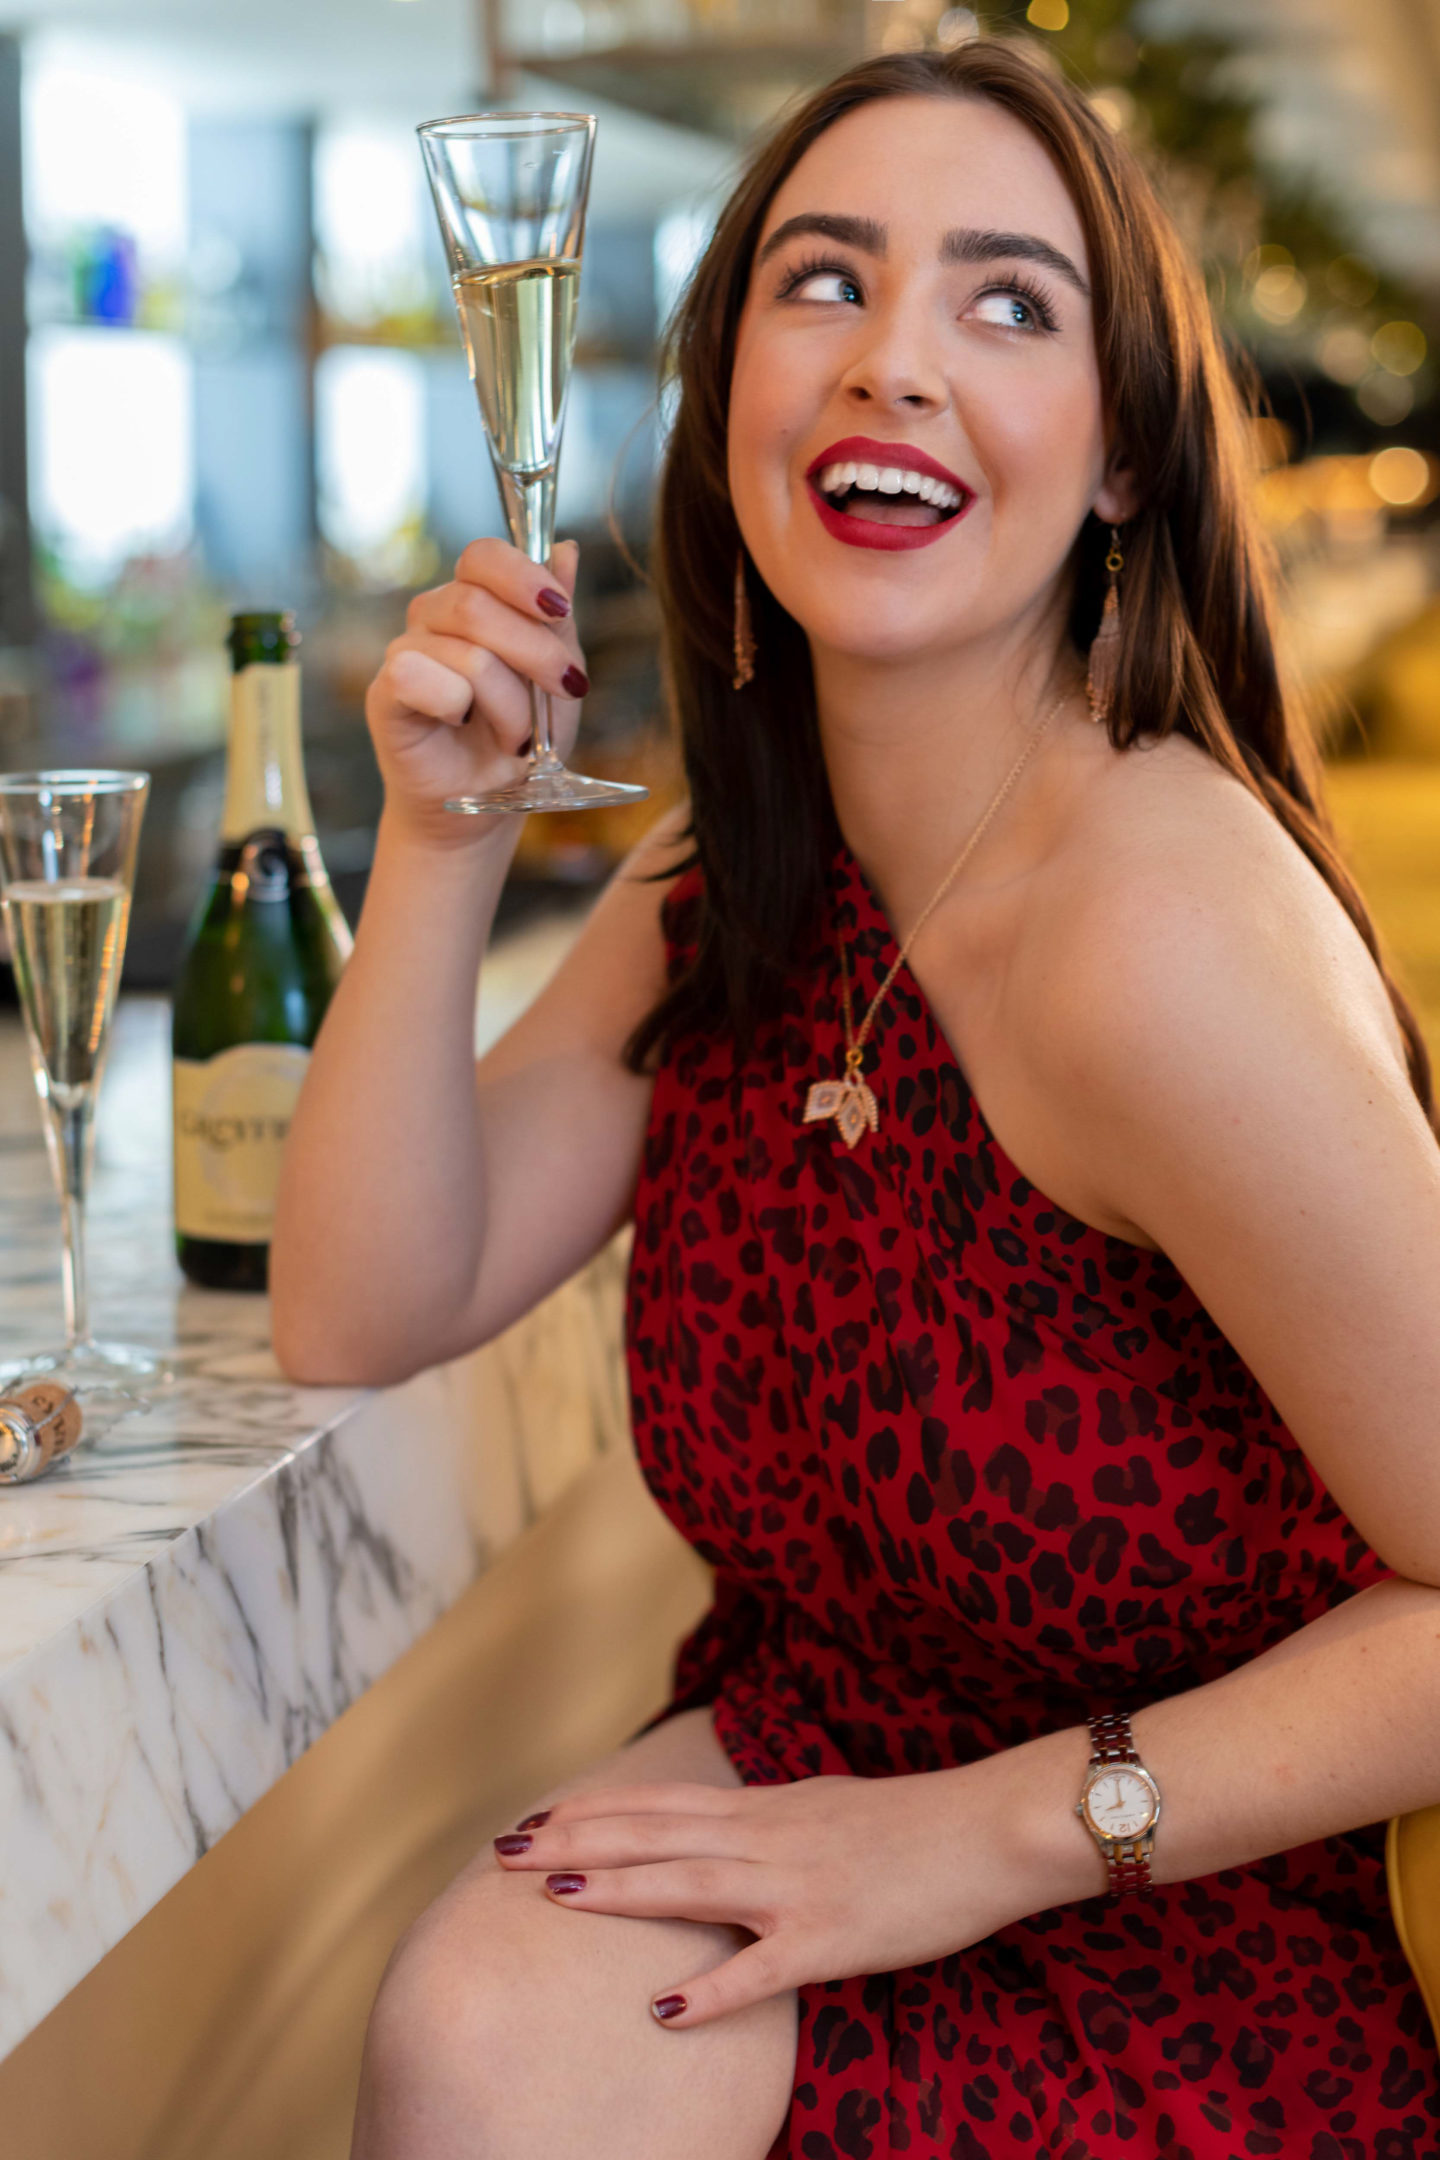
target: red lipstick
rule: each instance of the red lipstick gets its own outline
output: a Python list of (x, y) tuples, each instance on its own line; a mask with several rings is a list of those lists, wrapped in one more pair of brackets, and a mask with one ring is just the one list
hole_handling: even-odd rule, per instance
[[(976, 497), (973, 490), (957, 475), (914, 445), (857, 437), (841, 438), (815, 457), (805, 472), (810, 497), (825, 530), (848, 545), (891, 551), (928, 546), (945, 535), (963, 517)], [(831, 504), (816, 485), (816, 476), (831, 465), (852, 462), (912, 470), (946, 483), (961, 494), (960, 506), (928, 525), (910, 526), (894, 525), (853, 516)]]

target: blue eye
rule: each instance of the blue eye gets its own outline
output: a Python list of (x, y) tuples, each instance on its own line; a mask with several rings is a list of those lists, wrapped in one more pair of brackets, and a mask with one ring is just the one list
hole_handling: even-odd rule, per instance
[(857, 304), (863, 297), (858, 283), (846, 269), (833, 263), (813, 260), (795, 267), (783, 281), (780, 290), (780, 298), (794, 297), (823, 304)]
[(837, 272), (819, 272), (810, 274), (803, 282), (801, 289), (804, 297), (816, 300), (854, 302), (859, 299), (859, 289), (853, 280)]
[(997, 304), (1001, 313), (985, 318), (990, 320), (1003, 322), (1006, 327), (1027, 328), (1033, 319), (1032, 311), (1028, 303), (1014, 294), (998, 292), (983, 295), (977, 305), (981, 307)]
[(999, 327), (1027, 332), (1055, 330), (1058, 325), (1044, 293), (1017, 280), (1014, 284), (991, 289), (979, 295), (975, 304), (978, 308), (993, 304), (999, 311), (980, 318)]

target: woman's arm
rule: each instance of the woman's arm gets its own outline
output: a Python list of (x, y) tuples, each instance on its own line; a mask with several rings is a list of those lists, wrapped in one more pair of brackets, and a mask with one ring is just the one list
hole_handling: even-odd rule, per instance
[[(1056, 1139), (1110, 1209), (1166, 1253), (1269, 1395), (1317, 1475), (1395, 1578), (1365, 1591), (1223, 1679), (1137, 1713), (1134, 1736), (1165, 1797), (1154, 1871), (1161, 1882), (1211, 1872), (1440, 1800), (1440, 1151), (1412, 1090), (1382, 984), (1337, 901), (1265, 812), (1229, 785), (1190, 815), (1096, 856), (1083, 903), (1057, 912), (1043, 1031), (1036, 1005), (1025, 1031)], [(1046, 1762), (1052, 1793), (1022, 1810), (1040, 1852), (1058, 1788), (1071, 1788), (1079, 1735), (1036, 1743), (1031, 1766)], [(1063, 1874), (1069, 1827), (1047, 1849)]]
[(675, 865), (677, 818), (666, 818), (612, 882), (553, 983), (477, 1068), (473, 1045), (479, 964), (514, 848), (517, 820), (447, 815), (444, 797), (515, 779), (529, 720), (527, 674), (561, 694), (560, 748), (572, 737), (578, 706), (563, 685), (580, 658), (569, 619), (554, 627), (556, 581), (573, 588), (575, 552), (564, 546), (547, 572), (496, 541), (468, 549), (453, 583), (417, 599), (366, 704), (387, 793), (355, 950), (325, 1018), (288, 1141), (271, 1258), (274, 1347), (285, 1370), (299, 1381), (384, 1384), (484, 1342), (586, 1261), (624, 1219), (638, 1167), (651, 1089), (622, 1064), (625, 1039), (663, 986), (662, 888), (646, 879)]

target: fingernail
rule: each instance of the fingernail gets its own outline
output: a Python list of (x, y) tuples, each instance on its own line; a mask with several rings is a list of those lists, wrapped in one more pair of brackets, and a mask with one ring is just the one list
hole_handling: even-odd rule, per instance
[(554, 588), (544, 588), (536, 595), (536, 604), (541, 611), (553, 619), (562, 619), (570, 613), (570, 601), (562, 591)]
[(534, 1841), (529, 1835), (506, 1834), (495, 1838), (494, 1845), (497, 1852), (506, 1857), (517, 1856), (529, 1851)]
[(546, 1888), (553, 1893), (559, 1895), (568, 1895), (584, 1890), (586, 1886), (586, 1878), (583, 1874), (569, 1873), (554, 1873), (546, 1876)]
[(547, 1809), (530, 1815), (523, 1819), (517, 1826), (517, 1830), (522, 1832), (543, 1826), (549, 1819), (551, 1811)]
[(688, 2006), (684, 1994), (667, 1994), (654, 2001), (651, 2006), (653, 2014), (658, 2021), (665, 2022), (684, 2012)]
[(589, 691), (589, 677), (577, 666), (571, 665), (565, 672), (562, 678), (562, 686), (569, 697), (576, 699), (581, 698)]

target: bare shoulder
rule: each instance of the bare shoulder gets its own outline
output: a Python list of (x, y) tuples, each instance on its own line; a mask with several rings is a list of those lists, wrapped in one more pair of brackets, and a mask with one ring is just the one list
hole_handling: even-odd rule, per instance
[(1179, 1165), (1206, 1162), (1253, 1186), (1313, 1118), (1315, 1134), (1341, 1132), (1385, 1102), (1384, 1118), (1424, 1126), (1406, 1072), (1404, 1044), (1379, 972), (1339, 900), (1267, 808), (1191, 743), (1179, 740), (1114, 756), (1083, 745), (1049, 855), (1026, 883), (996, 1016), (1003, 1051), (996, 1102), (1035, 1181), (1085, 1220), (1142, 1244), (1171, 1245)]
[(1140, 1064), (1152, 1076), (1158, 1063), (1233, 1036), (1237, 1026), (1301, 1017), (1404, 1069), (1403, 1043), (1379, 972), (1337, 896), (1267, 807), (1193, 743), (1178, 738), (1107, 757), (1087, 779), (1050, 860), (1036, 877), (1018, 954), (1016, 1018), (1028, 1017), (1037, 995), (1044, 1005), (1044, 1033), (1060, 1053)]

